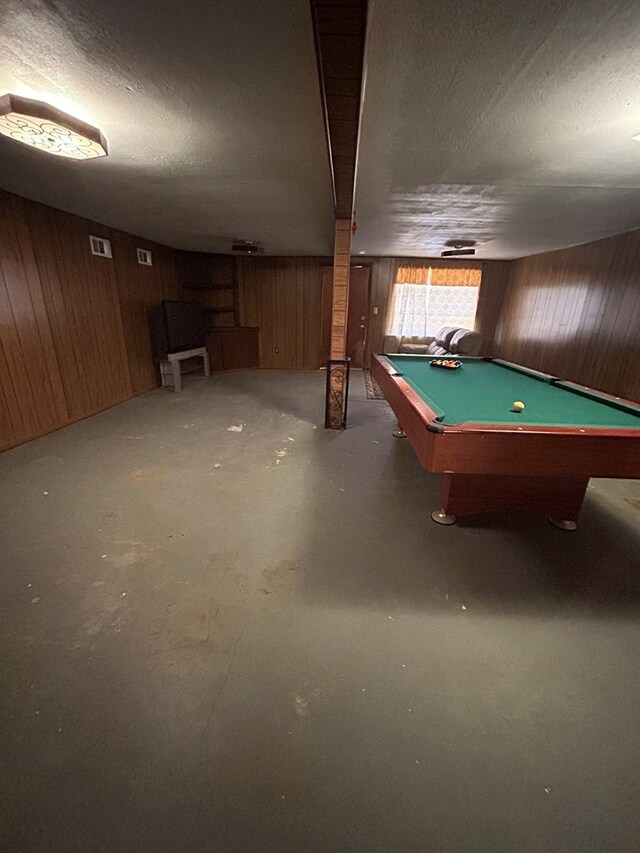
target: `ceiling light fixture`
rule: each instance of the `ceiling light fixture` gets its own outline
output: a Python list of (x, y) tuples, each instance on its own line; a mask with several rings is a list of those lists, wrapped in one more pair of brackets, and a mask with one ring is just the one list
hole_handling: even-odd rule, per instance
[(100, 130), (46, 103), (10, 94), (0, 96), (0, 133), (14, 140), (31, 146), (36, 149), (53, 155), (80, 160), (84, 160), (107, 156), (108, 152), (107, 143)]
[(453, 247), (448, 250), (441, 252), (441, 257), (453, 257), (467, 255), (475, 255), (476, 250), (472, 247), (476, 246), (476, 241), (472, 240), (452, 239), (448, 239), (445, 244), (446, 246)]
[(639, 141), (640, 141), (640, 134), (639, 134), (632, 136), (632, 140)]
[(466, 249), (458, 249), (446, 250), (441, 252), (441, 257), (447, 257), (470, 256), (475, 255), (476, 250), (472, 248)]

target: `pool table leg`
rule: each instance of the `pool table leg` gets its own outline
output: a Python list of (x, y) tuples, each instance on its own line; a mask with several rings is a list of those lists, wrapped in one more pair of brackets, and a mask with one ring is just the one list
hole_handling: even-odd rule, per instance
[(397, 429), (392, 433), (393, 437), (400, 438), (406, 438), (407, 436), (403, 429), (402, 428), (399, 422), (397, 422)]
[(457, 517), (461, 517), (506, 510), (520, 510), (545, 514), (553, 525), (563, 530), (576, 530), (578, 517), (590, 478), (503, 475), (443, 474), (441, 482), (441, 492), (442, 510), (431, 514), (432, 519), (440, 524), (450, 525), (455, 523)]
[(444, 526), (448, 526), (452, 525), (456, 523), (456, 517), (452, 515), (447, 514), (443, 508), (442, 510), (432, 511), (431, 516), (432, 520), (437, 523)]
[(549, 517), (548, 520), (552, 525), (561, 530), (568, 531), (575, 531), (577, 528), (577, 522), (572, 520), (564, 519), (566, 520)]

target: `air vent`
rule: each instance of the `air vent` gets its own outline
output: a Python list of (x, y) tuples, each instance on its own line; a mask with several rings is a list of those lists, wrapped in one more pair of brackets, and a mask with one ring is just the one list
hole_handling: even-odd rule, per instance
[(238, 241), (231, 244), (231, 251), (248, 255), (253, 255), (261, 253), (264, 251), (262, 247), (250, 241)]
[(152, 266), (152, 255), (151, 251), (141, 248), (137, 248), (137, 258), (139, 264), (148, 266)]
[(91, 253), (97, 256), (109, 258), (112, 258), (111, 241), (96, 236), (90, 235), (90, 239)]

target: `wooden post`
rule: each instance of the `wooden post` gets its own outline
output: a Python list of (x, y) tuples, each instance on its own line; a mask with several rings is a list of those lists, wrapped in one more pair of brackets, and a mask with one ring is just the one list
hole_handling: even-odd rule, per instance
[(338, 3), (334, 0), (310, 0), (320, 87), (328, 146), (335, 214), (335, 233), (330, 358), (328, 363), (325, 420), (326, 428), (341, 429), (346, 428), (346, 406), (348, 394), (349, 360), (346, 356), (346, 343), (349, 293), (350, 251), (354, 205), (356, 167), (363, 92), (364, 62), (368, 9), (367, 0), (351, 0), (347, 3)]
[(325, 415), (325, 427), (335, 429), (344, 429), (346, 425), (346, 411), (348, 384), (349, 361), (346, 357), (346, 342), (348, 310), (350, 262), (350, 248), (352, 231), (350, 219), (336, 219), (334, 251), (331, 330), (330, 363), (326, 366), (328, 370)]

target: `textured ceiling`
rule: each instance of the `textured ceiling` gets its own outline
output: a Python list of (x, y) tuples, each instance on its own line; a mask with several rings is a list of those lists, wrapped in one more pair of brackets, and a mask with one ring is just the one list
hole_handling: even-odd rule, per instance
[(232, 239), (256, 240), (272, 254), (331, 254), (333, 227), (332, 194), (308, 0), (181, 0), (180, 4), (145, 0), (2, 0), (0, 15), (0, 90), (46, 100), (100, 127), (109, 141), (110, 157), (81, 163), (51, 157), (0, 137), (0, 187), (178, 248), (228, 252)]
[(449, 238), (477, 239), (480, 258), (510, 258), (587, 241), (640, 226), (640, 143), (630, 138), (640, 132), (640, 3), (634, 0), (373, 0), (368, 37), (366, 82), (356, 198), (358, 230), (353, 250), (377, 255), (438, 255)]
[[(150, 0), (0, 0), (0, 90), (41, 98), (101, 127), (110, 143), (110, 157), (80, 164), (49, 157), (0, 137), (0, 187), (176, 247), (227, 252), (232, 239), (257, 240), (272, 254), (330, 254), (332, 250), (332, 198), (308, 0), (183, 0), (179, 5)], [(481, 258), (509, 258), (582, 242), (640, 226), (640, 144), (630, 138), (640, 132), (640, 2), (630, 0), (371, 0), (366, 83), (356, 197), (358, 227), (353, 249), (371, 254), (438, 255), (447, 239), (477, 239)]]

